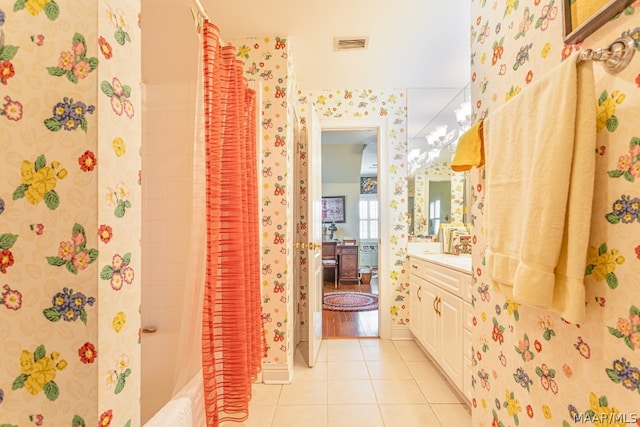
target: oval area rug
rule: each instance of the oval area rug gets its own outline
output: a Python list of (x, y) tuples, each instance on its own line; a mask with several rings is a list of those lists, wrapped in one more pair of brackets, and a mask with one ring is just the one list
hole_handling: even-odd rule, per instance
[(369, 311), (378, 309), (378, 297), (376, 294), (361, 292), (325, 292), (323, 299), (323, 309), (334, 311)]

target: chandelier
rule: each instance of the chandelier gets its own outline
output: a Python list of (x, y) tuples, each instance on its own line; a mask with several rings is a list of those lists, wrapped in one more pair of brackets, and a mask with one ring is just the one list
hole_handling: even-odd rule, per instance
[(428, 156), (430, 160), (437, 158), (439, 155), (441, 150), (447, 147), (451, 150), (454, 148), (459, 136), (459, 131), (456, 129), (448, 130), (448, 125), (439, 125), (426, 136), (428, 148)]
[(469, 100), (464, 102), (457, 108), (454, 111), (458, 125), (460, 126), (463, 132), (464, 132), (470, 128), (471, 116), (471, 104)]
[(455, 152), (460, 136), (470, 128), (472, 117), (472, 107), (469, 94), (470, 83), (464, 88), (450, 101), (440, 111), (410, 142), (408, 153), (408, 170), (410, 177), (419, 169), (439, 160), (448, 161), (444, 157), (440, 159), (444, 149), (451, 153)]

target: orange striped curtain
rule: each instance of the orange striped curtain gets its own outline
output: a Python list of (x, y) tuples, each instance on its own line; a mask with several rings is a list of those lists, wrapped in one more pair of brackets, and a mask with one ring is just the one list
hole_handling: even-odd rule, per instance
[(202, 353), (205, 405), (207, 426), (216, 426), (225, 421), (242, 421), (248, 417), (248, 406), (251, 395), (251, 383), (256, 380), (266, 351), (260, 295), (258, 221), (256, 138), (256, 92), (248, 87), (243, 75), (243, 64), (236, 57), (236, 49), (232, 46), (221, 46), (218, 27), (206, 21), (203, 27), (204, 117), (206, 161), (206, 209), (207, 257), (203, 312)]

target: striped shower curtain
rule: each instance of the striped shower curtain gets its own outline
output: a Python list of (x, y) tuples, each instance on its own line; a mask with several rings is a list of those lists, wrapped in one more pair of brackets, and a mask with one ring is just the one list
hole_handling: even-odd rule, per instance
[(202, 30), (202, 56), (206, 185), (206, 267), (202, 322), (202, 358), (206, 420), (208, 426), (216, 426), (225, 421), (241, 421), (247, 418), (252, 382), (256, 380), (266, 349), (263, 326), (260, 290), (256, 139), (256, 92), (248, 87), (243, 75), (243, 66), (233, 46), (221, 46), (218, 27), (205, 20)]

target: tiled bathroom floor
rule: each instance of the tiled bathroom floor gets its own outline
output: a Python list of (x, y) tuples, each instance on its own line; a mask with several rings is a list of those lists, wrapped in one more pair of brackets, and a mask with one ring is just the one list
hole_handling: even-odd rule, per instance
[(309, 369), (300, 354), (296, 352), (293, 384), (287, 385), (275, 385), (255, 384), (249, 419), (243, 423), (223, 423), (223, 427), (463, 427), (471, 426), (470, 410), (454, 392), (435, 367), (413, 341), (393, 341), (374, 339), (340, 339), (323, 341), (317, 364), (314, 368)]

